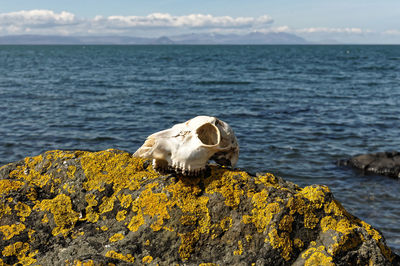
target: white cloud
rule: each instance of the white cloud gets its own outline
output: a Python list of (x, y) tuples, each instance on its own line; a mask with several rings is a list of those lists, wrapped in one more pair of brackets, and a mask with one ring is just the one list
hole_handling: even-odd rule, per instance
[(358, 28), (337, 28), (317, 27), (310, 27), (312, 28), (308, 28), (298, 29), (295, 31), (298, 33), (337, 33), (354, 34), (358, 34), (368, 33), (372, 32), (369, 30), (365, 30)]
[(89, 19), (77, 18), (74, 14), (64, 11), (59, 13), (49, 10), (25, 10), (21, 11), (8, 13), (0, 13), (0, 25), (2, 25), (0, 32), (4, 34), (31, 33), (51, 33), (55, 34), (59, 33), (80, 34), (111, 34), (115, 33), (124, 34), (134, 33), (137, 31), (166, 29), (185, 30), (198, 30), (207, 29), (211, 30), (226, 29), (253, 29), (266, 27), (274, 22), (270, 16), (266, 15), (258, 17), (242, 17), (220, 16), (214, 16), (206, 14), (193, 14), (180, 16), (176, 16), (166, 13), (153, 13), (146, 16), (107, 16), (109, 17), (97, 16)]
[(393, 30), (387, 30), (382, 33), (385, 35), (394, 35), (392, 36), (400, 35), (400, 30), (395, 30), (391, 29)]
[(0, 24), (10, 26), (48, 27), (60, 25), (69, 25), (73, 24), (77, 22), (74, 14), (64, 11), (60, 13), (56, 13), (50, 10), (29, 10), (27, 11), (23, 10), (23, 11), (4, 13), (0, 13)]
[(155, 28), (190, 28), (194, 29), (199, 28), (217, 29), (222, 28), (241, 28), (243, 27), (248, 28), (265, 26), (273, 22), (272, 18), (266, 15), (257, 18), (249, 17), (239, 17), (235, 18), (228, 16), (222, 16), (216, 17), (211, 15), (197, 14), (193, 14), (181, 16), (175, 16), (165, 13), (154, 13), (147, 16), (110, 16), (108, 17), (96, 16), (92, 22), (94, 26), (101, 26), (107, 28), (121, 29), (146, 28), (150, 29)]
[(272, 27), (261, 30), (261, 32), (266, 32), (264, 33), (273, 32), (282, 32), (296, 34), (359, 34), (372, 33), (372, 31), (367, 29), (355, 28), (337, 28), (319, 27), (315, 27), (296, 29), (292, 28), (288, 26), (280, 26), (276, 27)]
[(272, 28), (272, 31), (275, 32), (289, 32), (291, 31), (290, 27), (286, 26), (278, 26), (280, 27), (276, 27)]
[(256, 30), (257, 32), (266, 33), (295, 33), (295, 30), (290, 28), (289, 26), (279, 26), (275, 27), (270, 27), (257, 30)]

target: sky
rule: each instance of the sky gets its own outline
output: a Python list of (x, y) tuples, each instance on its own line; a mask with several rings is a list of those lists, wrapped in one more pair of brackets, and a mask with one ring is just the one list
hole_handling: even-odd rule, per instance
[(283, 32), (295, 34), (308, 40), (318, 42), (363, 43), (379, 43), (400, 44), (400, 0), (338, 0), (334, 1), (318, 0), (269, 0), (204, 0), (200, 1), (184, 0), (113, 0), (71, 0), (67, 1), (61, 0), (0, 0), (0, 35), (38, 34), (53, 35), (116, 35), (146, 37), (156, 37), (195, 33), (245, 34), (252, 32)]

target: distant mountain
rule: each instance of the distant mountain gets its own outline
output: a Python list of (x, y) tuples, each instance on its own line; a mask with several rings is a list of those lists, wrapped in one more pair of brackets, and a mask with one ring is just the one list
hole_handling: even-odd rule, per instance
[(79, 43), (79, 39), (75, 38), (76, 37), (55, 36), (51, 36), (31, 35), (10, 35), (6, 36), (0, 36), (0, 44), (54, 44), (75, 44)]
[(283, 33), (265, 33), (256, 32), (243, 35), (231, 34), (227, 35), (219, 34), (191, 34), (175, 36), (170, 37), (170, 39), (179, 44), (310, 44), (307, 40), (293, 34)]
[(283, 33), (263, 33), (255, 32), (244, 35), (232, 34), (186, 34), (167, 37), (165, 36), (157, 38), (149, 38), (122, 36), (59, 36), (37, 35), (16, 35), (0, 36), (0, 44), (21, 44), (66, 45), (78, 44), (118, 45), (165, 44), (251, 44), (309, 44), (310, 42), (300, 37), (293, 34)]
[(15, 44), (20, 45), (24, 44), (41, 45), (81, 45), (85, 44), (110, 45), (151, 44), (168, 44), (173, 43), (167, 37), (155, 38), (127, 37), (129, 36), (59, 36), (37, 35), (10, 35), (8, 36), (0, 36), (0, 44)]

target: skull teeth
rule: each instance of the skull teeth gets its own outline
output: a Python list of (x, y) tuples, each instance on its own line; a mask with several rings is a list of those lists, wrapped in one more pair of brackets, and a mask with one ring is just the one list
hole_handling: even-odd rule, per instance
[(203, 174), (205, 170), (205, 168), (192, 169), (192, 167), (190, 166), (185, 167), (184, 164), (177, 163), (173, 163), (172, 166), (169, 166), (169, 170), (175, 171), (177, 174), (181, 174), (187, 176), (195, 176)]
[(161, 173), (167, 173), (171, 171), (173, 171), (178, 174), (181, 174), (185, 176), (196, 176), (204, 174), (205, 170), (205, 167), (193, 169), (193, 167), (189, 165), (186, 166), (184, 163), (177, 162), (173, 162), (171, 166), (168, 166), (166, 163), (165, 165), (162, 163), (158, 163), (157, 160), (153, 159), (152, 162), (153, 168), (157, 171)]

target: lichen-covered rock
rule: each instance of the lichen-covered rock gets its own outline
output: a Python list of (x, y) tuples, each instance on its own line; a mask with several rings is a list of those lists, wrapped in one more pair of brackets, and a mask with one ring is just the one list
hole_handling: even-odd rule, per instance
[(0, 265), (24, 264), (59, 265), (127, 265), (131, 264), (170, 265), (176, 264), (195, 265), (357, 265), (390, 265), (398, 262), (398, 257), (386, 245), (383, 237), (376, 229), (348, 213), (334, 198), (328, 187), (315, 185), (302, 188), (269, 174), (254, 177), (245, 172), (211, 166), (206, 176), (194, 178), (172, 175), (162, 176), (156, 173), (148, 160), (135, 158), (128, 153), (116, 150), (108, 150), (97, 152), (69, 151), (53, 151), (0, 167)]
[(373, 174), (382, 175), (394, 178), (400, 178), (400, 152), (394, 151), (389, 152), (382, 152), (367, 154), (362, 154), (354, 156), (348, 159), (337, 161), (338, 165), (346, 166), (350, 166), (358, 169), (367, 174)]

